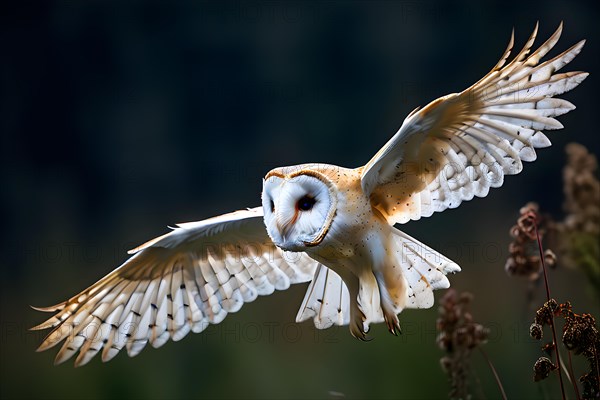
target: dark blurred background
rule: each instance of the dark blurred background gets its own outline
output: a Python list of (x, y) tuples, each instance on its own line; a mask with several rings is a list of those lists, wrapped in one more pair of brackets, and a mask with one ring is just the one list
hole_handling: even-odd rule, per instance
[[(454, 288), (474, 293), (473, 315), (491, 329), (490, 342), (485, 346), (512, 398), (559, 397), (555, 377), (543, 384), (532, 383), (532, 365), (541, 353), (527, 332), (535, 313), (527, 301), (527, 282), (508, 277), (504, 271), (510, 229), (521, 206), (532, 199), (560, 219), (563, 199), (561, 177), (566, 142), (578, 141), (598, 154), (598, 11), (593, 2), (557, 1), (484, 3), (477, 0), (443, 4), (425, 1), (340, 2), (60, 1), (6, 1), (0, 7), (0, 127), (2, 247), (1, 251), (1, 398), (379, 398), (444, 398), (449, 388), (438, 362), (443, 353), (435, 345), (437, 308), (406, 311), (399, 317), (405, 333), (399, 339), (388, 334), (383, 324), (372, 327), (373, 342), (360, 343), (344, 328), (316, 332), (311, 323), (293, 324), (306, 284), (256, 301), (204, 332), (156, 350), (149, 348), (132, 360), (123, 353), (106, 365), (96, 359), (83, 368), (51, 365), (56, 351), (34, 353), (44, 334), (26, 330), (48, 317), (28, 307), (56, 304), (81, 290), (126, 260), (126, 250), (166, 231), (167, 224), (201, 219), (260, 203), (261, 177), (272, 167), (315, 161), (353, 167), (365, 164), (399, 127), (407, 113), (441, 95), (462, 90), (485, 74), (501, 55), (514, 26), (518, 48), (527, 39), (537, 19), (541, 22), (538, 43), (546, 39), (563, 19), (566, 27), (555, 54), (583, 38), (589, 39), (584, 51), (567, 69), (592, 72), (586, 82), (564, 97), (577, 105), (576, 111), (560, 118), (566, 129), (548, 134), (554, 145), (539, 152), (539, 159), (486, 198), (401, 227), (458, 262), (464, 271), (450, 278)], [(579, 271), (560, 268), (550, 273), (550, 285), (557, 300), (571, 300), (576, 310), (599, 314), (599, 307)], [(481, 355), (473, 354), (473, 368), (480, 386), (475, 396), (500, 397)], [(539, 287), (533, 303), (542, 303), (543, 293)]]

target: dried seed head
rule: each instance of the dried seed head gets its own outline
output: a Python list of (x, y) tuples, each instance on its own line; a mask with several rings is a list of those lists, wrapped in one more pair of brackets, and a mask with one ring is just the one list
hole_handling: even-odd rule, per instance
[(600, 202), (600, 182), (596, 176), (598, 165), (596, 157), (580, 144), (572, 143), (566, 146), (568, 160), (563, 170), (563, 189), (565, 197), (564, 208), (567, 214), (564, 221), (556, 224), (556, 236), (561, 264), (574, 268), (580, 269), (588, 275), (592, 281), (596, 281), (598, 252), (600, 251)]
[(548, 356), (552, 356), (555, 346), (553, 342), (549, 342), (542, 346), (542, 351), (548, 355)]
[[(583, 385), (583, 398), (600, 398), (599, 379), (598, 369), (600, 364), (598, 359), (600, 346), (600, 333), (596, 325), (595, 318), (590, 314), (575, 314), (569, 301), (559, 304), (553, 299), (549, 299), (536, 313), (535, 321), (530, 328), (530, 334), (533, 338), (541, 339), (543, 332), (543, 325), (551, 323), (553, 318), (564, 318), (562, 341), (566, 348), (574, 353), (583, 355), (587, 360), (590, 367), (589, 372), (579, 378)], [(536, 381), (543, 379), (556, 367), (547, 357), (542, 357), (534, 364), (534, 377)], [(541, 349), (551, 357), (556, 349), (556, 344), (552, 342), (544, 345)]]
[[(538, 253), (536, 227), (542, 220), (539, 211), (539, 206), (535, 203), (529, 203), (520, 209), (521, 214), (516, 224), (510, 230), (510, 234), (514, 239), (509, 245), (509, 257), (506, 262), (505, 267), (506, 272), (511, 276), (519, 276), (524, 277), (530, 280), (537, 280), (541, 275), (542, 267)], [(541, 239), (545, 230), (539, 227), (537, 228)]]
[(524, 235), (531, 240), (536, 240), (537, 237), (536, 232), (536, 226), (540, 218), (538, 212), (540, 207), (535, 203), (528, 203), (525, 207), (521, 208), (520, 211), (521, 215), (517, 221), (517, 226), (520, 230), (520, 234)]
[(487, 340), (489, 332), (486, 328), (479, 324), (475, 323), (469, 309), (470, 304), (473, 300), (473, 296), (469, 293), (458, 294), (455, 290), (449, 289), (440, 301), (439, 314), (437, 321), (438, 336), (436, 340), (439, 347), (446, 351), (446, 355), (440, 360), (441, 366), (450, 378), (452, 389), (450, 396), (454, 398), (465, 397), (467, 392), (467, 384), (469, 369), (469, 357), (472, 350)]
[(548, 249), (547, 248), (544, 252), (544, 259), (546, 266), (550, 267), (554, 267), (556, 264), (557, 258), (555, 254), (552, 250)]
[(559, 304), (553, 299), (548, 300), (541, 308), (536, 311), (535, 323), (542, 325), (550, 325), (555, 314), (559, 309)]
[(535, 323), (533, 323), (530, 327), (530, 336), (533, 338), (537, 340), (541, 340), (543, 336), (543, 330), (542, 325)]
[(440, 359), (440, 364), (444, 372), (447, 372), (445, 373), (451, 372), (453, 363), (450, 357), (446, 356), (445, 356)]
[(534, 365), (534, 381), (539, 381), (545, 379), (549, 376), (550, 372), (558, 368), (551, 361), (551, 360), (546, 357), (540, 357)]
[(600, 341), (600, 336), (598, 330), (595, 325), (595, 320), (593, 316), (589, 314), (576, 314), (572, 312), (565, 313), (565, 324), (563, 328), (563, 335), (562, 340), (566, 347), (571, 350), (576, 354), (584, 353), (586, 355), (595, 356), (595, 350), (596, 342)]
[(579, 380), (583, 385), (583, 398), (588, 399), (596, 399), (600, 397), (600, 384), (597, 371), (593, 370), (583, 375)]
[(566, 227), (570, 230), (578, 231), (598, 235), (600, 232), (600, 183), (595, 175), (598, 165), (596, 157), (592, 154), (582, 145), (575, 143), (569, 143), (566, 148), (568, 159), (567, 164), (563, 170), (564, 191), (566, 200), (564, 206), (565, 209), (569, 214), (565, 222)]

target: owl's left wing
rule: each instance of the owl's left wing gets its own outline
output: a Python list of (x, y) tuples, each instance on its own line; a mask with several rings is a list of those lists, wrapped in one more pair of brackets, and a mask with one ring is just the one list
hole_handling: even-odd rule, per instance
[(430, 216), (435, 212), (457, 207), (463, 201), (471, 200), (474, 196), (485, 197), (491, 187), (501, 187), (505, 175), (517, 174), (523, 169), (522, 161), (536, 160), (535, 148), (548, 147), (551, 143), (541, 130), (562, 129), (562, 124), (553, 118), (576, 108), (571, 102), (553, 97), (573, 89), (588, 76), (585, 72), (556, 73), (579, 53), (585, 43), (581, 41), (557, 56), (544, 62), (539, 61), (556, 45), (562, 30), (562, 23), (555, 33), (533, 53), (529, 54), (537, 34), (537, 26), (524, 47), (511, 62), (505, 65), (514, 44), (514, 33), (502, 58), (488, 74), (463, 92), (444, 96), (413, 112), (407, 117), (399, 130), (390, 140), (362, 169), (361, 182), (362, 189), (370, 198), (373, 205), (393, 224)]
[(274, 245), (268, 237), (263, 221), (262, 207), (234, 212), (198, 222), (180, 224), (171, 232), (130, 251), (134, 255), (118, 268), (79, 294), (58, 305), (37, 310), (56, 313), (49, 320), (31, 329), (52, 329), (37, 350), (45, 350), (65, 341), (55, 360), (58, 365), (79, 352), (74, 365), (84, 365), (101, 351), (103, 361), (111, 360), (125, 346), (130, 357), (136, 355), (149, 343), (157, 349), (170, 339), (178, 341), (191, 332), (202, 332), (208, 325), (220, 323), (227, 314), (238, 311), (245, 302), (251, 302), (259, 295), (266, 295), (289, 288), (290, 284), (306, 282), (312, 279), (318, 263), (303, 253), (285, 253)]

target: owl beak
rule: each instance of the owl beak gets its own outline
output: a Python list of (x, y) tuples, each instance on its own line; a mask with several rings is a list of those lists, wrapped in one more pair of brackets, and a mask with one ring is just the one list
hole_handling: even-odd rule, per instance
[(281, 221), (278, 217), (276, 220), (277, 231), (281, 233), (283, 243), (287, 239), (285, 238), (287, 231), (286, 233), (285, 225), (282, 225)]
[(287, 237), (289, 233), (289, 232), (296, 221), (298, 217), (298, 211), (296, 211), (292, 219), (291, 220), (287, 220), (281, 217), (279, 213), (276, 217), (276, 225), (278, 229), (279, 232), (281, 232), (282, 239), (283, 243), (287, 242)]
[(284, 244), (287, 240), (286, 236), (289, 233), (290, 225), (289, 223), (284, 223), (279, 219), (281, 218), (277, 218), (276, 224), (279, 232), (281, 232), (282, 240)]

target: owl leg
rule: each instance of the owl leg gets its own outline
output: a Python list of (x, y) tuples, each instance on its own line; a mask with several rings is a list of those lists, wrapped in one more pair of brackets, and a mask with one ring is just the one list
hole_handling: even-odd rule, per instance
[(352, 278), (345, 281), (348, 288), (351, 301), (350, 310), (350, 321), (349, 326), (351, 334), (356, 338), (363, 341), (367, 341), (368, 339), (366, 335), (367, 330), (365, 327), (366, 316), (360, 306), (359, 301), (360, 286), (359, 281), (354, 275)]
[[(397, 314), (403, 309), (399, 304), (400, 293), (404, 293), (404, 286), (401, 281), (396, 280), (382, 272), (378, 271), (374, 274), (377, 281), (380, 295), (380, 303), (386, 325), (387, 325), (389, 332), (397, 336), (402, 333)], [(395, 298), (398, 301), (394, 301)]]
[(350, 300), (350, 315), (349, 328), (352, 335), (356, 338), (363, 341), (367, 341), (369, 340), (366, 334), (369, 327), (365, 327), (366, 315), (361, 308), (359, 301), (360, 293), (360, 282), (357, 276), (345, 269), (338, 269), (336, 271), (341, 277), (348, 289)]

